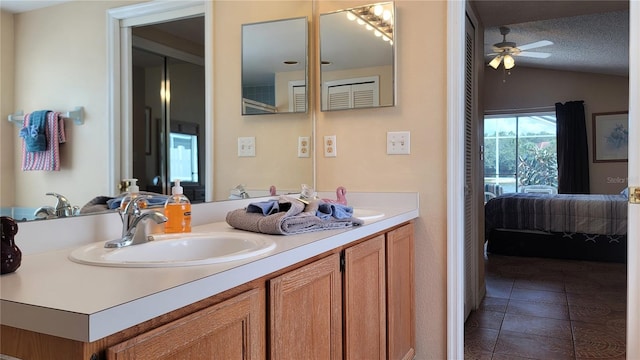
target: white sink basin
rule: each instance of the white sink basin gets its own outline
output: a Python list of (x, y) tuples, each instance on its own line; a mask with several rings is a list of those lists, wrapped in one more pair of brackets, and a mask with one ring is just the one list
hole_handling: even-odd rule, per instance
[(385, 214), (381, 212), (374, 210), (358, 208), (354, 208), (353, 213), (353, 217), (358, 218), (362, 220), (370, 220), (380, 218), (384, 216)]
[(153, 235), (154, 240), (146, 243), (113, 249), (104, 248), (104, 241), (86, 245), (71, 252), (68, 258), (74, 262), (91, 265), (118, 267), (169, 267), (211, 264), (244, 259), (263, 254), (275, 248), (275, 242), (267, 236), (249, 233), (197, 233), (166, 235)]

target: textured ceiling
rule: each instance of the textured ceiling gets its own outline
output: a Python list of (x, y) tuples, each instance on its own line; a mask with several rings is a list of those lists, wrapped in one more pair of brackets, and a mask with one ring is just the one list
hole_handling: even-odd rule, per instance
[[(629, 58), (629, 22), (628, 1), (481, 1), (471, 2), (485, 28), (485, 54), (493, 53), (492, 45), (503, 40), (498, 27), (506, 24), (511, 30), (506, 39), (515, 43), (519, 46), (542, 40), (553, 41), (553, 45), (529, 50), (531, 51), (551, 53), (547, 59), (537, 59), (520, 56), (516, 58), (516, 66), (522, 66), (628, 76)], [(493, 56), (484, 56), (487, 63)]]

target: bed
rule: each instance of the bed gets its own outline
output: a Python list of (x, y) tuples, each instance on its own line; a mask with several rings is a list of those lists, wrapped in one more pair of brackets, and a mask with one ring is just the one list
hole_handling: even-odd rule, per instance
[(485, 235), (487, 242), (487, 252), (495, 254), (615, 262), (626, 263), (627, 253), (627, 198), (624, 194), (616, 195), (595, 195), (520, 193), (502, 194), (490, 200), (485, 204)]

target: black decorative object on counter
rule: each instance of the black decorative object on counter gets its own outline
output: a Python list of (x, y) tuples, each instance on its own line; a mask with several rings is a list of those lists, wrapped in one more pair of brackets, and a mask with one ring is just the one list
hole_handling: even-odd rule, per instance
[(21, 263), (22, 253), (15, 243), (14, 238), (18, 231), (18, 226), (15, 220), (10, 217), (2, 216), (1, 219), (0, 235), (1, 243), (1, 261), (0, 265), (1, 269), (1, 274), (11, 273), (17, 270)]

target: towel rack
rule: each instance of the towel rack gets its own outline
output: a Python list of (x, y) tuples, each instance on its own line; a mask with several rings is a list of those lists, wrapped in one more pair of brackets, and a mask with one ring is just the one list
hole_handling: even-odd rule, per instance
[[(84, 112), (82, 106), (78, 106), (71, 110), (66, 112), (62, 112), (61, 115), (64, 118), (72, 119), (76, 125), (82, 125), (84, 122)], [(19, 111), (15, 113), (8, 115), (8, 121), (22, 125), (24, 120), (24, 111)]]

